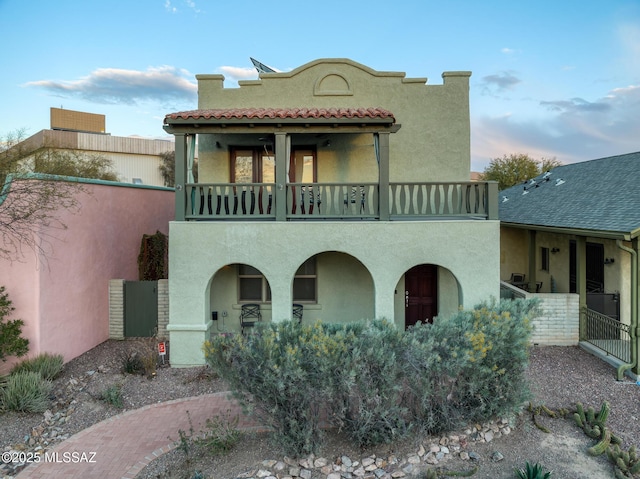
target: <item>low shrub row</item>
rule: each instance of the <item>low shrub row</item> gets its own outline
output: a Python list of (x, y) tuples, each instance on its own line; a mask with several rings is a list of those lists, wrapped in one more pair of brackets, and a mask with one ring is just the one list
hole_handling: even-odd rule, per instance
[(525, 374), (531, 330), (531, 319), (540, 313), (536, 300), (504, 300), (499, 303), (483, 304), (470, 311), (461, 311), (448, 318), (438, 318), (431, 324), (419, 324), (403, 332), (384, 320), (338, 323), (318, 322), (310, 326), (295, 322), (262, 323), (251, 336), (221, 335), (204, 344), (205, 359), (230, 385), (243, 404), (253, 408), (263, 422), (274, 429), (274, 435), (288, 454), (300, 456), (316, 452), (323, 441), (319, 424), (323, 408), (328, 420), (342, 429), (360, 446), (390, 442), (417, 428), (429, 434), (454, 429), (470, 422), (481, 421), (517, 412), (529, 396)]

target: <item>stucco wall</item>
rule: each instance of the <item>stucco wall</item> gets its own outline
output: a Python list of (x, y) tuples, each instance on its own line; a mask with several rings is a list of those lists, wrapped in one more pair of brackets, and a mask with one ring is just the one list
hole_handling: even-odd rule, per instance
[[(272, 294), (271, 317), (279, 319), (291, 318), (291, 280), (300, 264), (315, 254), (333, 251), (345, 253), (358, 260), (370, 275), (374, 292), (373, 316), (396, 320), (396, 288), (405, 271), (418, 264), (427, 263), (439, 265), (455, 277), (462, 293), (462, 306), (471, 307), (484, 300), (499, 296), (499, 224), (495, 221), (412, 221), (408, 222), (246, 222), (172, 222), (170, 226), (170, 288), (171, 294), (169, 330), (174, 353), (181, 350), (181, 355), (173, 355), (171, 364), (181, 366), (203, 363), (201, 345), (211, 331), (211, 282), (221, 268), (234, 263), (250, 264), (261, 271), (270, 283)], [(455, 282), (445, 278), (445, 285)]]
[[(392, 182), (431, 181), (468, 181), (470, 168), (470, 131), (468, 98), (470, 72), (444, 72), (442, 84), (429, 85), (426, 78), (406, 78), (403, 72), (381, 72), (347, 59), (321, 59), (306, 64), (289, 72), (265, 75), (259, 80), (239, 82), (240, 88), (223, 88), (223, 75), (197, 75), (199, 100), (198, 109), (227, 108), (297, 108), (301, 107), (344, 108), (380, 107), (392, 111), (401, 129), (390, 137), (390, 178)], [(207, 139), (207, 135), (199, 135), (200, 172), (204, 181), (228, 181), (220, 178), (228, 166), (226, 147), (233, 142), (233, 138), (222, 135)], [(356, 167), (358, 162), (373, 156), (373, 147), (366, 150), (334, 143), (329, 147), (318, 150), (319, 161), (339, 161), (340, 153), (349, 152), (349, 166)], [(370, 134), (365, 140), (355, 140), (372, 143)], [(307, 139), (317, 144), (317, 138)], [(215, 141), (220, 141), (220, 148), (215, 145)], [(355, 141), (344, 137), (342, 141)], [(333, 181), (319, 178), (318, 181)]]
[(50, 235), (47, 258), (35, 257), (31, 251), (26, 251), (23, 260), (14, 262), (3, 262), (0, 268), (0, 284), (5, 285), (15, 308), (15, 316), (25, 320), (24, 334), (30, 341), (30, 356), (41, 352), (60, 353), (68, 361), (109, 338), (109, 281), (114, 278), (138, 279), (137, 261), (142, 234), (153, 234), (158, 230), (168, 235), (168, 223), (174, 216), (174, 192), (165, 188), (151, 188), (108, 182), (94, 182), (82, 185), (86, 193), (77, 193), (82, 208), (75, 214), (62, 210), (59, 215), (68, 229), (45, 231)]

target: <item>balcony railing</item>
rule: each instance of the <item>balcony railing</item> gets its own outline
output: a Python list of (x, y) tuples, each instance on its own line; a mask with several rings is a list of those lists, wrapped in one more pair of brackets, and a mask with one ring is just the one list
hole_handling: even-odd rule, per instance
[[(379, 183), (287, 183), (284, 194), (277, 190), (277, 185), (272, 183), (201, 183), (185, 185), (185, 220), (275, 220), (277, 216), (276, 201), (279, 197), (287, 203), (284, 215), (285, 220), (319, 219), (336, 220), (362, 219), (377, 220), (382, 218), (397, 219), (495, 219), (497, 215), (497, 189), (492, 189), (490, 183), (463, 182), (459, 183), (391, 183), (386, 196), (387, 204), (382, 204)], [(493, 203), (496, 211), (490, 210)]]

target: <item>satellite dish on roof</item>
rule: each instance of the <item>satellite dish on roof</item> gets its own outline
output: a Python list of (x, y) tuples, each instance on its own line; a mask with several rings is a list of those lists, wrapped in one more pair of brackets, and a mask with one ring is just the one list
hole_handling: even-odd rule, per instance
[(251, 57), (249, 58), (258, 72), (259, 73), (277, 73), (277, 71), (266, 65)]

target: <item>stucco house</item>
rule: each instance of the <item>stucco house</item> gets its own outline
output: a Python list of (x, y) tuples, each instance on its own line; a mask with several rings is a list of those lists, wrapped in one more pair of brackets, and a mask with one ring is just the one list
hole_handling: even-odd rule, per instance
[(501, 226), (501, 279), (512, 282), (513, 274), (525, 276), (516, 280), (520, 288), (545, 293), (577, 293), (580, 301), (580, 340), (598, 348), (622, 362), (619, 373), (632, 368), (638, 373), (637, 353), (639, 348), (638, 309), (638, 238), (640, 234), (640, 197), (636, 181), (640, 173), (640, 152), (560, 166), (525, 183), (500, 192), (499, 203)]
[[(170, 303), (169, 328), (172, 366), (203, 365), (202, 342), (218, 332), (239, 332), (243, 304), (258, 304), (262, 321), (292, 320), (294, 305), (302, 305), (302, 321), (350, 321), (367, 318), (386, 318), (401, 328), (447, 314), (499, 295), (499, 235), (497, 184), (490, 182), (470, 182), (469, 72), (444, 72), (442, 84), (428, 85), (426, 78), (407, 78), (403, 72), (379, 72), (349, 59), (318, 59), (285, 73), (261, 73), (259, 80), (239, 81), (239, 88), (225, 88), (222, 74), (197, 75), (199, 97), (197, 110), (167, 114), (163, 128), (176, 137), (176, 219), (170, 223), (169, 278)], [(193, 183), (192, 167), (197, 148), (199, 183)]]

